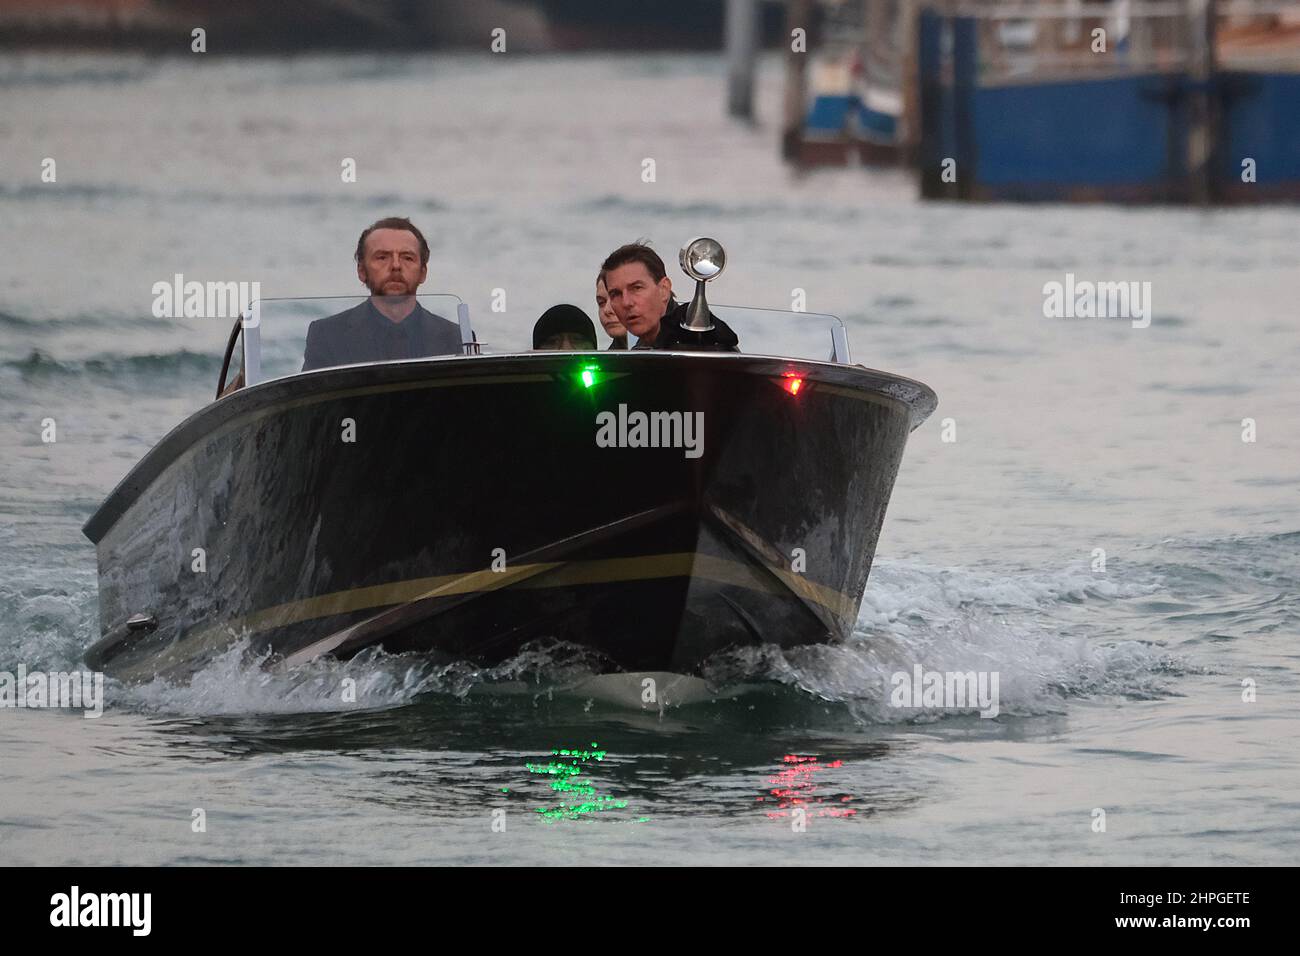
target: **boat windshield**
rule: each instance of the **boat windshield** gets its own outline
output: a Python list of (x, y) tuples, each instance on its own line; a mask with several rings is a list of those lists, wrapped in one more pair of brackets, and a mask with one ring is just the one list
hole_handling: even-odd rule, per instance
[(456, 296), (448, 294), (422, 294), (415, 296), (358, 296), (260, 299), (252, 304), (243, 321), (245, 379), (249, 385), (315, 369), (465, 354), (464, 342), (473, 340), (466, 305)]
[(821, 313), (784, 311), (710, 304), (710, 311), (734, 330), (739, 338), (741, 352), (749, 354), (849, 363), (850, 359), (847, 333), (843, 322), (837, 316)]
[[(472, 327), (467, 305), (453, 294), (422, 294), (412, 297), (376, 297), (358, 296), (260, 299), (254, 303), (243, 318), (243, 366), (246, 383), (254, 384), (307, 371), (348, 365), (482, 354), (509, 354), (531, 351), (534, 316), (523, 318), (511, 313), (493, 313)], [(710, 304), (710, 311), (737, 332), (742, 353), (845, 363), (851, 361), (843, 322), (833, 315)], [(607, 348), (610, 339), (598, 330), (600, 349)]]
[[(741, 353), (848, 363), (849, 351), (844, 324), (838, 317), (827, 314), (760, 309), (709, 303), (710, 312), (733, 329), (739, 337)], [(474, 329), (482, 354), (506, 354), (532, 350), (532, 325), (537, 315), (522, 321), (512, 314), (493, 314), (475, 321)], [(601, 351), (609, 347), (610, 339), (593, 319)]]

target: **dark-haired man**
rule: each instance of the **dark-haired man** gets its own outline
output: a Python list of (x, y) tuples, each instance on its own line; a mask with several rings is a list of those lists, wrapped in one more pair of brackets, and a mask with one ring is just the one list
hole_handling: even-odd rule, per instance
[(370, 290), (370, 297), (353, 309), (310, 323), (302, 371), (349, 364), (395, 360), (461, 353), (462, 347), (459, 325), (424, 309), (416, 299), (417, 290), (427, 277), (430, 249), (420, 230), (406, 218), (392, 217), (377, 221), (361, 233), (355, 253), (358, 279)]
[(606, 258), (601, 267), (609, 302), (621, 325), (639, 340), (633, 349), (652, 349), (659, 334), (662, 317), (676, 304), (663, 261), (656, 252), (642, 241), (619, 246)]
[(685, 319), (687, 305), (676, 301), (662, 259), (644, 241), (624, 245), (613, 251), (601, 266), (609, 301), (622, 325), (639, 339), (633, 349), (738, 351), (738, 338), (726, 324), (710, 313), (714, 328), (706, 333), (690, 332), (679, 327)]

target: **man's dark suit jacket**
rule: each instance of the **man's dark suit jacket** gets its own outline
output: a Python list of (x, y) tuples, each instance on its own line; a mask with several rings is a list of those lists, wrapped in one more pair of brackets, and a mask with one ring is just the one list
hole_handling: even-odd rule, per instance
[(715, 328), (707, 332), (693, 332), (680, 327), (686, 317), (688, 303), (676, 304), (661, 320), (660, 332), (652, 347), (657, 350), (702, 351), (720, 351), (739, 352), (737, 335), (729, 326), (710, 311), (708, 316)]
[(461, 353), (462, 345), (459, 325), (430, 312), (417, 303), (415, 310), (400, 323), (394, 323), (377, 310), (369, 297), (357, 306), (336, 315), (314, 321), (309, 325), (302, 371), (358, 363), (384, 361)]

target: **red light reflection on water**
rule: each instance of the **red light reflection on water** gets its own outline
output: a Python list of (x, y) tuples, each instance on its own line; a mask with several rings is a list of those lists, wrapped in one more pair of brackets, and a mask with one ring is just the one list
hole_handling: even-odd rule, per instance
[(856, 814), (856, 809), (842, 806), (852, 800), (852, 796), (818, 793), (819, 787), (816, 775), (823, 770), (842, 768), (843, 762), (837, 759), (822, 764), (817, 756), (803, 756), (790, 754), (782, 757), (783, 768), (766, 781), (771, 785), (768, 795), (759, 795), (755, 801), (775, 806), (765, 812), (769, 818), (776, 819), (789, 816), (794, 809), (802, 808), (807, 816), (826, 817), (848, 817)]

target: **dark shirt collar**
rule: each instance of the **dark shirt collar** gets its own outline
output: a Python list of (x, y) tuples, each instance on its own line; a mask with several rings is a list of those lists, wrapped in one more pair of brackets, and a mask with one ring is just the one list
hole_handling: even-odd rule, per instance
[(420, 313), (424, 311), (417, 301), (414, 310), (399, 322), (394, 322), (377, 309), (372, 298), (367, 298), (365, 313), (368, 317), (365, 321), (375, 350), (375, 361), (390, 361), (422, 357), (427, 352), (424, 341), (424, 322)]
[(366, 297), (366, 313), (371, 319), (380, 323), (385, 329), (396, 329), (406, 331), (412, 330), (418, 323), (418, 321), (410, 321), (417, 318), (423, 310), (417, 298), (413, 310), (403, 319), (399, 322), (395, 322), (377, 308), (372, 297)]

